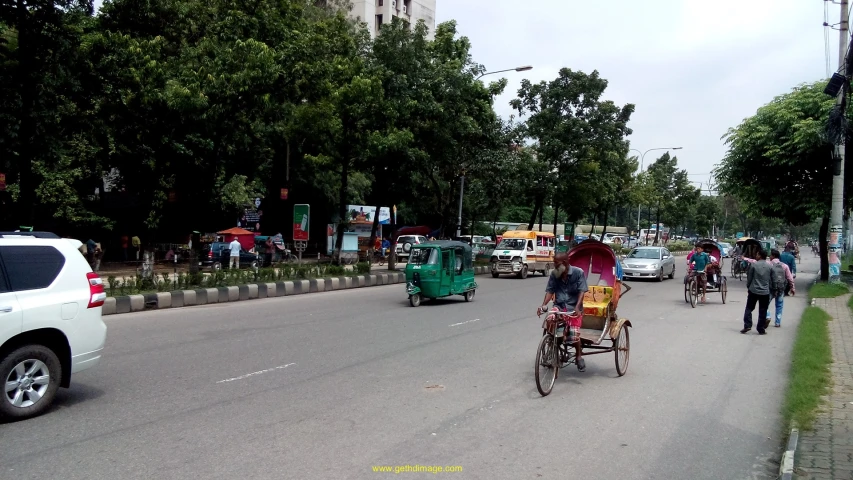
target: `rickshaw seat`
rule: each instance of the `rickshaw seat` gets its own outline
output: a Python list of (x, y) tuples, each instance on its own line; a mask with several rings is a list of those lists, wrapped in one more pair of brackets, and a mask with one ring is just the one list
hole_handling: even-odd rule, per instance
[(613, 287), (607, 286), (593, 286), (584, 294), (583, 309), (584, 316), (588, 315), (598, 317), (605, 317), (613, 295)]

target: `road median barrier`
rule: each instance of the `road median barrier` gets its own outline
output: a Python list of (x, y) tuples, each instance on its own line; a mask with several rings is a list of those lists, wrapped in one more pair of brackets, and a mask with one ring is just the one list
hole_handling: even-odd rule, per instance
[[(405, 283), (405, 273), (401, 271), (391, 272), (378, 273), (258, 283), (251, 283), (242, 285), (211, 288), (203, 288), (165, 292), (107, 297), (103, 307), (103, 315), (113, 315), (152, 310), (188, 307), (218, 303), (223, 303), (290, 296)], [(475, 275), (489, 274), (488, 266), (475, 266)]]

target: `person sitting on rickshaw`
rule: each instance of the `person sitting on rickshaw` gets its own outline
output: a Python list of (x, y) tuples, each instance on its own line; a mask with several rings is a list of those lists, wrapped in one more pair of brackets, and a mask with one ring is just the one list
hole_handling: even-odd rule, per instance
[[(548, 312), (548, 303), (554, 301), (554, 307), (551, 311), (583, 314), (583, 298), (588, 289), (584, 271), (569, 264), (568, 255), (564, 252), (558, 252), (555, 257), (554, 262), (555, 268), (549, 277), (545, 295), (542, 306), (537, 309), (537, 315)], [(567, 325), (565, 329), (568, 333), (567, 342), (575, 345), (575, 355), (577, 368), (581, 372), (585, 371), (585, 362), (582, 357), (579, 327)]]
[(706, 274), (709, 274), (709, 280), (708, 284), (709, 288), (717, 288), (717, 281), (718, 277), (722, 272), (718, 259), (712, 254), (708, 254), (709, 258), (709, 263), (705, 269)]

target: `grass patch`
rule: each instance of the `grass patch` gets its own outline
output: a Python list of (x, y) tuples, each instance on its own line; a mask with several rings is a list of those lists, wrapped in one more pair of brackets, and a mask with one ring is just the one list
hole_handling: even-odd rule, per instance
[(831, 373), (829, 367), (832, 361), (832, 356), (828, 326), (831, 317), (820, 308), (808, 306), (804, 312), (798, 328), (796, 340), (793, 349), (789, 383), (785, 398), (783, 413), (787, 426), (793, 421), (800, 429), (811, 430), (820, 402), (820, 397), (826, 393), (831, 381)]
[(849, 289), (845, 283), (834, 283), (820, 282), (815, 284), (810, 288), (809, 293), (810, 298), (834, 298), (848, 293)]

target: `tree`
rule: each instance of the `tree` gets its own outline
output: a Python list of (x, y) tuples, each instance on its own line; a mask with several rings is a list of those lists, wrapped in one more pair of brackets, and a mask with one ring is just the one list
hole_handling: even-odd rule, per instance
[(95, 141), (99, 127), (95, 116), (97, 108), (86, 90), (94, 80), (80, 47), (85, 30), (91, 21), (92, 0), (0, 1), (0, 124), (0, 170), (7, 174), (9, 197), (2, 203), (9, 209), (2, 213), (4, 221), (15, 225), (38, 225), (49, 228), (64, 228), (77, 224), (95, 225), (109, 224), (108, 220), (93, 213), (91, 199), (97, 187), (103, 190), (102, 169), (95, 159), (98, 147)]
[[(566, 212), (569, 218), (576, 219), (589, 210), (606, 209), (623, 179), (624, 167), (630, 166), (625, 162), (617, 168), (617, 174), (610, 176), (608, 168), (599, 168), (608, 164), (608, 159), (621, 162), (627, 158), (628, 145), (624, 138), (632, 132), (627, 124), (635, 108), (631, 103), (619, 108), (614, 102), (601, 100), (608, 83), (594, 71), (590, 74), (563, 68), (555, 80), (536, 84), (524, 79), (516, 97), (510, 104), (522, 116), (529, 115), (526, 122), (526, 135), (535, 140), (537, 157), (548, 165), (549, 181), (539, 185), (533, 211), (541, 209), (549, 194), (555, 196), (555, 206)], [(546, 184), (560, 186), (554, 193), (545, 188)], [(595, 200), (603, 193), (601, 205)]]
[[(679, 204), (683, 202), (689, 202), (691, 198), (695, 198), (695, 189), (690, 185), (686, 170), (678, 170), (677, 165), (677, 158), (666, 152), (648, 167), (646, 180), (648, 184), (645, 191), (650, 197), (649, 206), (655, 209), (655, 222), (657, 226), (656, 231), (660, 232), (661, 219), (672, 220), (676, 218)], [(659, 237), (659, 233), (653, 241), (657, 244)]]
[[(831, 195), (833, 145), (826, 139), (825, 123), (836, 100), (823, 93), (826, 80), (795, 87), (791, 92), (777, 97), (735, 128), (731, 128), (723, 138), (729, 149), (715, 173), (721, 192), (738, 198), (743, 211), (764, 217), (777, 218), (790, 225), (805, 225), (816, 219), (822, 219), (821, 234), (821, 278), (827, 280), (829, 275), (826, 243)], [(848, 192), (851, 176), (847, 176)]]

